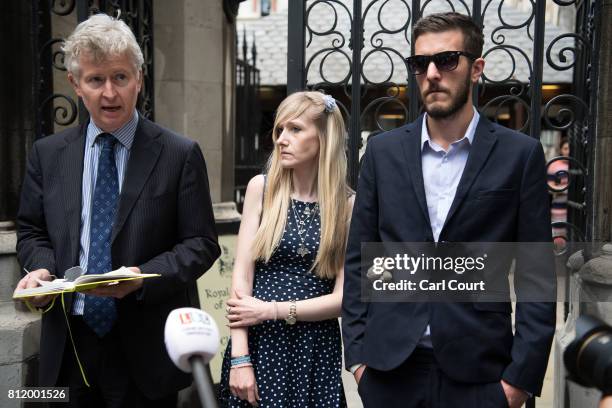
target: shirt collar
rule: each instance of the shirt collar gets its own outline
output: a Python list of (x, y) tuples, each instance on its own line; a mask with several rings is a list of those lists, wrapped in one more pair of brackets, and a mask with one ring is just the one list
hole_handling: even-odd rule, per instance
[[(134, 140), (135, 134), (139, 119), (139, 115), (135, 109), (132, 117), (126, 124), (112, 133), (113, 136), (126, 148), (130, 150)], [(93, 146), (98, 135), (102, 133), (109, 133), (102, 130), (90, 119), (87, 129), (87, 141), (88, 145)]]
[[(471, 145), (473, 142), (477, 125), (479, 120), (480, 115), (479, 114), (475, 107), (472, 108), (474, 113), (469, 125), (463, 138), (462, 138), (450, 144), (453, 145), (460, 143), (465, 143), (464, 140), (466, 140)], [(421, 137), (421, 150), (427, 145), (432, 148), (433, 148), (432, 144), (434, 144), (430, 137), (426, 123), (427, 113), (425, 113), (423, 117)]]

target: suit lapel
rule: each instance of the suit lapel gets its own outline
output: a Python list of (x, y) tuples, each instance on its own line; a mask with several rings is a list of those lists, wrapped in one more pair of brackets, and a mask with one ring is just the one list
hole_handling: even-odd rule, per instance
[(141, 117), (136, 131), (134, 141), (130, 153), (125, 176), (119, 202), (119, 206), (112, 233), (111, 243), (114, 241), (123, 226), (142, 190), (157, 162), (162, 149), (162, 144), (158, 139), (160, 130), (156, 128), (146, 119)]
[(70, 246), (71, 264), (78, 265), (78, 261), (80, 240), (80, 235), (82, 195), (82, 181), (84, 160), (85, 144), (85, 133), (86, 125), (71, 129), (64, 139), (66, 144), (61, 153), (59, 159), (59, 164), (62, 183), (65, 217), (69, 232), (70, 242)]
[(467, 162), (462, 175), (452, 204), (447, 216), (440, 235), (442, 236), (442, 232), (465, 198), (469, 190), (483, 166), (488, 158), (491, 151), (497, 140), (497, 136), (495, 134), (495, 130), (491, 122), (481, 114), (475, 133), (474, 139), (470, 151)]
[(424, 115), (420, 117), (406, 128), (407, 135), (402, 138), (402, 145), (406, 159), (408, 170), (419, 206), (428, 225), (431, 225), (428, 212), (423, 178), (421, 156), (422, 147), (420, 143), (421, 139), (421, 132)]

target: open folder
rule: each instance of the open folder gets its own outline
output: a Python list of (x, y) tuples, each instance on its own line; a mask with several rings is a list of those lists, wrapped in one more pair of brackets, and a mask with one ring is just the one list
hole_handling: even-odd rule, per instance
[(138, 274), (125, 267), (122, 267), (116, 270), (102, 274), (84, 274), (71, 281), (64, 279), (57, 279), (50, 281), (37, 280), (40, 286), (34, 288), (16, 289), (13, 294), (13, 299), (25, 298), (36, 296), (56, 294), (70, 292), (77, 292), (91, 289), (103, 285), (115, 284), (121, 281), (159, 277), (159, 274)]

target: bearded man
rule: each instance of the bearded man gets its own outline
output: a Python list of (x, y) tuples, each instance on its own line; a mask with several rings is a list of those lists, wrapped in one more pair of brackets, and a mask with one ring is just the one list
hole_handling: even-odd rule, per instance
[[(365, 302), (362, 298), (361, 244), (371, 242), (460, 242), (551, 242), (551, 233), (545, 162), (542, 146), (536, 139), (490, 122), (472, 104), (472, 88), (482, 74), (485, 64), (482, 54), (484, 38), (481, 28), (468, 17), (457, 13), (443, 13), (426, 16), (413, 27), (415, 54), (406, 60), (407, 67), (416, 78), (425, 111), (415, 122), (374, 137), (368, 143), (362, 163), (346, 254), (342, 323), (346, 365), (354, 375), (365, 407), (519, 407), (531, 396), (541, 392), (555, 326), (555, 302), (517, 302), (515, 333), (512, 329), (512, 305), (508, 302)], [(516, 261), (515, 286), (524, 287), (536, 271), (554, 272), (551, 254), (535, 259)]]

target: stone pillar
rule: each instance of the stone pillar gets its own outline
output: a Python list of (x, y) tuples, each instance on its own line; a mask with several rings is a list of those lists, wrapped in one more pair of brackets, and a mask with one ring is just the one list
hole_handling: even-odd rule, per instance
[(155, 0), (154, 5), (155, 82), (156, 122), (197, 141), (202, 148), (207, 164), (213, 202), (233, 199), (233, 125), (234, 61), (233, 52), (235, 40), (234, 26), (227, 22), (223, 10), (223, 3), (217, 0), (179, 0), (175, 1)]
[(0, 397), (0, 405), (4, 408), (23, 407), (22, 403), (16, 400), (8, 400), (4, 393), (8, 387), (12, 389), (20, 387), (37, 385), (39, 344), (40, 336), (40, 317), (27, 311), (20, 302), (13, 302), (12, 293), (21, 275), (15, 252), (16, 236), (13, 223), (7, 222), (0, 222), (0, 389), (3, 393)]
[(570, 311), (564, 326), (557, 331), (555, 341), (555, 395), (554, 406), (560, 408), (596, 406), (601, 394), (597, 389), (583, 387), (566, 379), (567, 373), (563, 361), (563, 353), (569, 344), (575, 337), (576, 319), (583, 314), (595, 316), (612, 326), (612, 244), (604, 244), (597, 256), (585, 262), (581, 251), (574, 253), (568, 260), (567, 267), (569, 275), (569, 299)]

